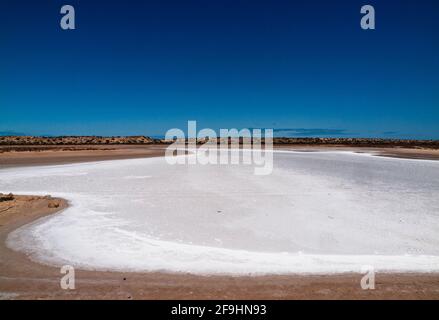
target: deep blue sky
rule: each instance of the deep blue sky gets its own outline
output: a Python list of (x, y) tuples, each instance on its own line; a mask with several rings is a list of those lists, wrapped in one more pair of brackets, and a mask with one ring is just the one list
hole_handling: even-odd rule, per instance
[[(276, 128), (279, 135), (323, 135), (368, 137), (439, 138), (439, 0), (399, 0), (371, 1), (341, 0), (265, 1), (211, 0), (145, 1), (1, 0), (0, 5), (0, 131), (33, 134), (163, 135), (171, 127), (185, 128), (187, 120), (198, 120), (199, 127), (224, 128)], [(374, 4), (377, 16), (376, 31), (365, 31), (360, 28), (360, 7), (365, 4)], [(75, 5), (77, 30), (63, 31), (59, 26), (62, 4)]]

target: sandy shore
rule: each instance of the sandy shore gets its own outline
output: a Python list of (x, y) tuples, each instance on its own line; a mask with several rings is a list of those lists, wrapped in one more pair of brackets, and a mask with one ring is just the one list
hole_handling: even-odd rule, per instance
[[(76, 290), (62, 290), (60, 286), (61, 272), (59, 267), (46, 266), (32, 261), (25, 255), (11, 250), (5, 246), (5, 240), (10, 232), (41, 217), (55, 213), (65, 208), (68, 204), (62, 199), (53, 199), (48, 197), (14, 196), (13, 200), (0, 202), (0, 299), (227, 299), (439, 299), (439, 274), (376, 274), (376, 289), (367, 291), (360, 289), (361, 274), (322, 275), (289, 275), (249, 277), (213, 276), (195, 276), (186, 274), (101, 272), (80, 270), (76, 270)], [(28, 165), (57, 164), (76, 162), (155, 156), (163, 155), (163, 149), (155, 146), (128, 147), (118, 146), (111, 150), (86, 150), (5, 152), (0, 154), (0, 167)], [(374, 150), (388, 156), (396, 156), (431, 159), (439, 156), (436, 150), (417, 151), (406, 149), (390, 150)], [(295, 145), (283, 148), (298, 149)], [(315, 150), (315, 147), (305, 149)]]
[(63, 164), (96, 161), (139, 158), (150, 157), (163, 156), (166, 148), (162, 146), (149, 145), (145, 146), (140, 145), (102, 146), (65, 146), (16, 146), (14, 151), (9, 151), (10, 146), (0, 146), (0, 168), (22, 166), (50, 165), (57, 164)]

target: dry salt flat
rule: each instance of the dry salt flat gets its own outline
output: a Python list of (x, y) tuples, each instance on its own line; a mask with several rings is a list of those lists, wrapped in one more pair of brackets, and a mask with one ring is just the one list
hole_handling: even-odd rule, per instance
[(63, 165), (0, 169), (0, 192), (12, 192), (18, 194), (50, 195), (65, 198), (70, 202), (70, 207), (58, 214), (40, 219), (11, 233), (6, 241), (9, 247), (29, 254), (33, 260), (57, 266), (67, 264), (80, 268), (100, 270), (187, 272), (197, 274), (269, 274), (358, 272), (365, 266), (373, 266), (377, 271), (414, 272), (439, 272), (439, 161), (386, 158), (348, 152), (302, 152), (274, 151), (274, 171), (268, 176), (256, 176), (251, 165), (168, 165), (164, 158), (133, 159)]

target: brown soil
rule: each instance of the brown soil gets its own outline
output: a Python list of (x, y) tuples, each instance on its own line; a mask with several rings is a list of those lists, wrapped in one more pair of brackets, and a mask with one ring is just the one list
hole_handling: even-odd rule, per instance
[(120, 146), (61, 146), (32, 146), (0, 147), (4, 152), (0, 153), (0, 168), (9, 167), (62, 164), (108, 160), (125, 159), (150, 157), (163, 156), (165, 152), (165, 147), (161, 146), (143, 145), (136, 146), (134, 145), (122, 145)]

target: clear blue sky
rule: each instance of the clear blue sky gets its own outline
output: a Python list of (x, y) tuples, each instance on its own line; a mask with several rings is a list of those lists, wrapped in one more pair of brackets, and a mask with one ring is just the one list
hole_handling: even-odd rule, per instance
[[(66, 135), (74, 134), (125, 135), (162, 135), (172, 127), (185, 128), (187, 120), (198, 120), (199, 127), (224, 128), (276, 128), (279, 135), (427, 138), (439, 138), (439, 0), (390, 0), (382, 1), (356, 0), (308, 1), (168, 0), (146, 1), (1, 0), (0, 5), (0, 133), (12, 133)], [(360, 7), (365, 4), (373, 4), (376, 10), (376, 31), (365, 31), (360, 28)], [(63, 31), (59, 26), (62, 4), (72, 4), (76, 10), (76, 31)]]

